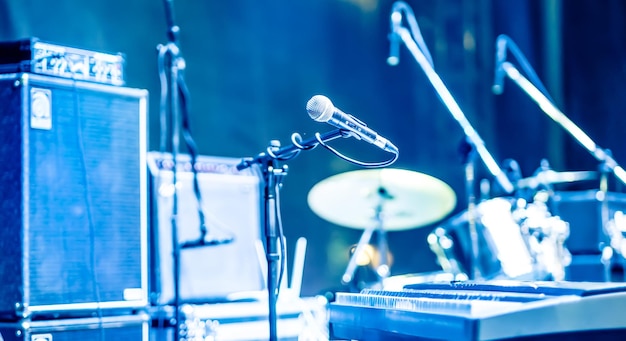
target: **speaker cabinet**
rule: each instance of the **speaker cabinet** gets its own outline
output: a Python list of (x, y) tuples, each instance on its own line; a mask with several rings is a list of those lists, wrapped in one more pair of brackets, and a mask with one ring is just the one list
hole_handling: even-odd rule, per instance
[(0, 313), (22, 317), (37, 313), (113, 308), (140, 307), (147, 305), (147, 177), (145, 170), (145, 123), (148, 91), (25, 73), (0, 75), (0, 210), (0, 273), (2, 277), (0, 288)]
[(64, 341), (87, 340), (114, 341), (149, 341), (149, 317), (143, 313), (138, 315), (106, 316), (99, 318), (80, 318), (33, 321), (4, 322), (0, 324), (0, 340), (9, 341)]
[[(222, 244), (180, 249), (178, 282), (180, 303), (203, 303), (227, 300), (235, 295), (261, 291), (265, 288), (262, 272), (264, 253), (259, 247), (261, 231), (261, 204), (260, 189), (261, 178), (254, 167), (239, 171), (235, 168), (241, 159), (209, 156), (199, 156), (195, 163), (202, 207), (194, 193), (192, 166), (188, 155), (178, 155), (174, 174), (171, 154), (149, 152), (148, 159), (151, 177), (152, 228), (151, 239), (151, 292), (153, 304), (171, 304), (175, 297), (175, 275), (174, 246), (201, 239), (199, 206), (204, 214), (207, 231), (206, 241), (232, 238), (232, 242)], [(176, 200), (176, 219), (174, 219), (174, 196)], [(172, 185), (176, 174), (176, 192)]]

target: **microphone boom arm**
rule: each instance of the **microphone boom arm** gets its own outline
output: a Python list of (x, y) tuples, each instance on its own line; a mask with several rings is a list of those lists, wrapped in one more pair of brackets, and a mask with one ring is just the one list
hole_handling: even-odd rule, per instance
[(465, 134), (473, 145), (484, 164), (500, 185), (507, 193), (513, 193), (514, 187), (487, 149), (482, 139), (467, 119), (459, 106), (424, 54), (419, 48), (413, 39), (410, 31), (403, 27), (399, 27), (392, 34), (397, 34), (423, 70), (442, 101), (452, 115), (455, 120), (459, 123)]
[(605, 149), (601, 148), (580, 128), (555, 106), (551, 100), (549, 99), (514, 67), (510, 62), (502, 62), (502, 68), (506, 76), (508, 77), (530, 96), (533, 101), (553, 120), (560, 125), (581, 145), (593, 156), (599, 161), (606, 165), (622, 183), (626, 184), (626, 171), (607, 153)]

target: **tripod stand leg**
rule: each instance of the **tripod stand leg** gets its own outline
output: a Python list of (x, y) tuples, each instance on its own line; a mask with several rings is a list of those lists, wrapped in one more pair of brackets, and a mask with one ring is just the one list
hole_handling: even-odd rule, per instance
[(365, 230), (362, 234), (354, 252), (353, 253), (350, 259), (347, 267), (342, 277), (342, 281), (343, 285), (348, 284), (352, 281), (357, 265), (357, 261), (359, 256), (363, 251), (364, 248), (370, 241), (375, 228), (369, 228)]
[(389, 277), (390, 271), (388, 256), (388, 249), (389, 251), (387, 240), (386, 231), (381, 228), (378, 231), (379, 258), (380, 260), (378, 265), (376, 269), (376, 272), (378, 276), (380, 281), (384, 280), (385, 278)]

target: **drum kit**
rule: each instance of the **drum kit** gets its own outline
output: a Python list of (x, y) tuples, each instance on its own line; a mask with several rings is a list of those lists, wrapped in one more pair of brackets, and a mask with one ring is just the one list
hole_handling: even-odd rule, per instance
[[(427, 174), (401, 169), (384, 168), (352, 171), (335, 175), (325, 179), (313, 186), (308, 195), (308, 203), (313, 212), (327, 221), (344, 227), (363, 230), (361, 237), (355, 247), (342, 278), (342, 284), (348, 284), (353, 281), (359, 257), (369, 245), (373, 235), (377, 233), (378, 253), (380, 258), (376, 264), (377, 284), (396, 286), (400, 283), (418, 282), (435, 278), (458, 279), (476, 279), (565, 280), (565, 270), (572, 260), (565, 243), (570, 233), (569, 223), (550, 213), (551, 185), (598, 179), (598, 172), (559, 172), (548, 169), (540, 170), (530, 177), (518, 180), (515, 184), (518, 192), (532, 193), (532, 196), (496, 197), (482, 200), (471, 207), (437, 225), (456, 208), (457, 198), (452, 188), (441, 180)], [(426, 227), (434, 228), (426, 240), (443, 271), (416, 275), (391, 276), (387, 253), (388, 249), (386, 233), (390, 231), (400, 231)]]

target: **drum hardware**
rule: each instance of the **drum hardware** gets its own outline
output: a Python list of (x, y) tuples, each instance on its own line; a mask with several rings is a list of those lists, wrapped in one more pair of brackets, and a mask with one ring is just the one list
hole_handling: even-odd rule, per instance
[[(565, 269), (571, 257), (564, 243), (569, 234), (569, 225), (558, 217), (551, 215), (545, 202), (538, 200), (529, 204), (525, 199), (503, 198), (498, 197), (479, 203), (476, 208), (476, 230), (478, 234), (479, 256), (476, 265), (481, 275), (480, 279), (509, 279), (532, 280), (563, 279)], [(443, 270), (455, 274), (463, 274), (470, 275), (471, 267), (471, 237), (468, 230), (467, 212), (463, 212), (449, 220), (446, 224), (435, 229), (428, 237), (428, 242)]]
[(427, 236), (427, 241), (432, 252), (435, 254), (437, 261), (445, 273), (449, 273), (456, 276), (456, 275), (468, 277), (462, 261), (456, 257), (454, 251), (456, 246), (453, 238), (449, 235), (444, 227), (437, 227)]
[(610, 241), (610, 245), (621, 257), (626, 257), (626, 239), (623, 237), (626, 232), (626, 216), (623, 211), (616, 211), (613, 216), (613, 217), (608, 223), (605, 228), (605, 230)]
[(530, 204), (521, 199), (517, 200), (517, 204), (513, 213), (514, 220), (520, 225), (520, 230), (530, 252), (534, 265), (534, 278), (539, 279), (543, 276), (549, 275), (548, 279), (560, 281), (565, 279), (565, 269), (571, 262), (571, 255), (565, 245), (565, 242), (569, 235), (569, 224), (558, 217), (550, 214), (547, 203), (548, 196), (542, 191), (537, 194), (534, 201)]
[[(608, 181), (607, 177), (609, 173), (615, 176), (621, 183), (626, 184), (626, 170), (614, 159), (610, 150), (599, 146), (579, 127), (557, 108), (552, 99), (523, 54), (512, 39), (506, 35), (499, 35), (496, 41), (496, 63), (493, 90), (494, 94), (501, 94), (503, 89), (504, 77), (508, 77), (536, 102), (542, 111), (562, 127), (584, 148), (600, 163), (600, 170), (602, 174), (600, 181), (600, 193), (607, 194), (608, 190)], [(607, 201), (603, 199), (601, 209), (601, 225), (604, 230), (609, 220), (609, 210)], [(521, 73), (512, 63), (507, 61), (507, 51), (512, 53), (523, 69)], [(605, 266), (605, 280), (610, 281), (610, 270), (607, 258), (603, 256), (603, 262)], [(600, 245), (600, 252), (609, 254), (612, 250)], [(596, 236), (601, 240), (607, 236)]]
[[(612, 278), (611, 268), (614, 261), (614, 257), (618, 257), (621, 264), (626, 264), (626, 240), (625, 236), (626, 232), (626, 214), (622, 211), (616, 211), (604, 227), (604, 231), (608, 239), (608, 245), (603, 246), (601, 261), (604, 268), (604, 274), (605, 280)], [(622, 275), (624, 276), (622, 280), (626, 280), (626, 272)]]
[(473, 206), (473, 173), (469, 173), (466, 166), (466, 179), (469, 205), (466, 211), (452, 218), (445, 224), (433, 230), (428, 237), (428, 243), (443, 270), (453, 274), (463, 274), (472, 279), (500, 279), (565, 280), (565, 269), (571, 263), (572, 257), (566, 245), (570, 232), (569, 223), (552, 214), (554, 201), (559, 199), (554, 194), (552, 185), (598, 179), (598, 172), (592, 171), (559, 172), (551, 169), (547, 160), (542, 160), (541, 165), (532, 177), (522, 178), (517, 163), (513, 160), (508, 160), (503, 167), (507, 176), (516, 184), (516, 197), (497, 197), (487, 200), (489, 188), (481, 182), (481, 201)]
[[(623, 256), (621, 252), (621, 242), (620, 237), (622, 236), (621, 227), (621, 218), (618, 210), (613, 216), (617, 219), (612, 219), (610, 216), (608, 193), (608, 175), (611, 169), (606, 159), (599, 165), (600, 175), (599, 190), (597, 194), (600, 201), (600, 216), (602, 231), (604, 234), (604, 241), (607, 245), (602, 245), (601, 261), (603, 268), (603, 275), (605, 283), (611, 281), (612, 277), (612, 272), (611, 268), (614, 255), (614, 251), (617, 251), (619, 256)], [(611, 151), (607, 150), (607, 155), (611, 156)]]
[(555, 184), (577, 182), (579, 181), (598, 180), (598, 172), (594, 171), (572, 171), (560, 172), (549, 169), (544, 170), (540, 170), (533, 176), (521, 179), (515, 185), (520, 188), (536, 189), (543, 185), (544, 186)]
[(308, 203), (315, 214), (332, 223), (346, 227), (364, 230), (342, 277), (343, 284), (349, 284), (353, 279), (358, 259), (375, 232), (378, 237), (378, 251), (381, 256), (376, 271), (380, 281), (390, 275), (389, 263), (386, 258), (388, 247), (386, 236), (387, 231), (401, 231), (426, 226), (442, 219), (453, 210), (456, 204), (456, 196), (452, 188), (442, 181), (426, 174), (407, 170), (386, 168), (382, 169), (353, 171), (332, 176), (316, 184), (308, 193)]

